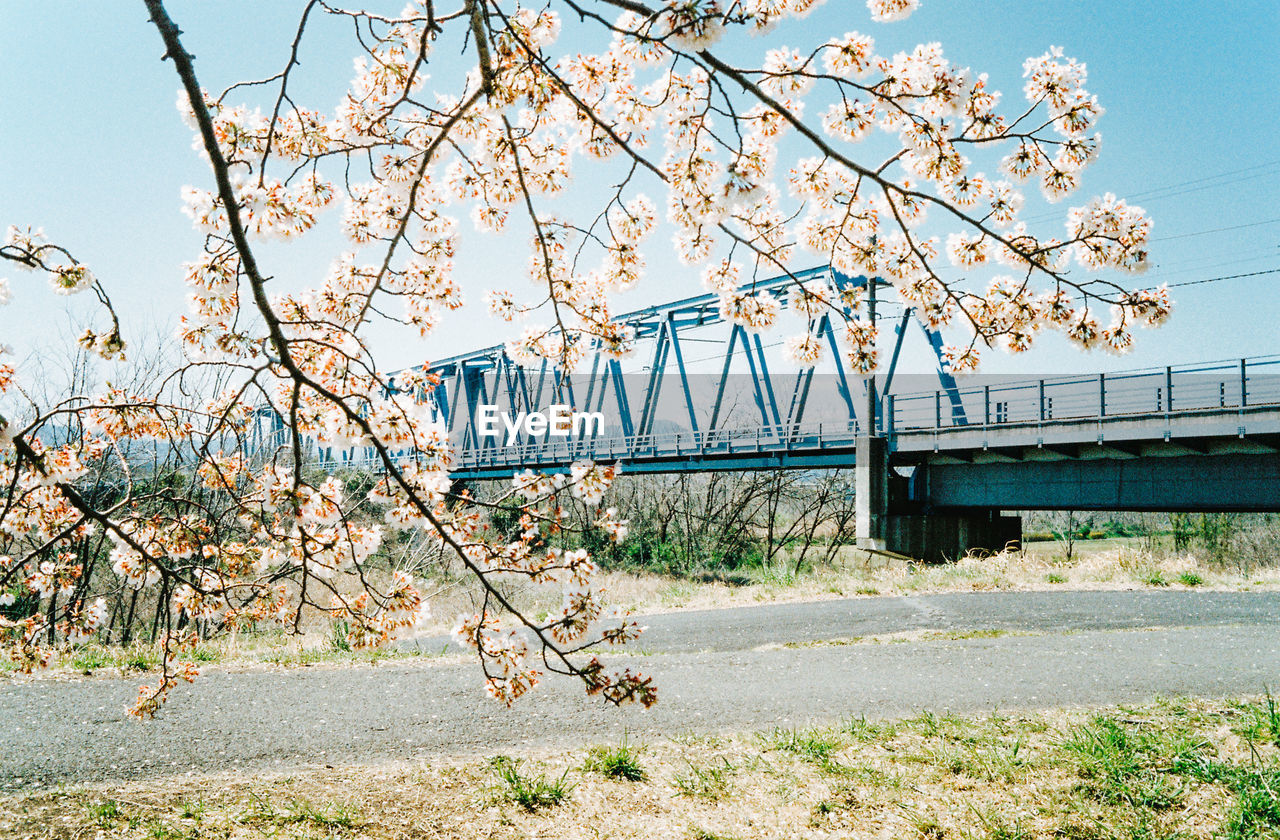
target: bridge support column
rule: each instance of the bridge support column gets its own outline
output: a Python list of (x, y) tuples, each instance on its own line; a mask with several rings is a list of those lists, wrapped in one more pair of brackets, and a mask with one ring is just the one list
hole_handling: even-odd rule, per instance
[(955, 561), (970, 551), (999, 552), (1011, 543), (1018, 544), (1021, 540), (1021, 518), (1017, 516), (1004, 516), (997, 510), (966, 510), (930, 513), (896, 514), (885, 517), (885, 543), (889, 550), (932, 563)]
[(856, 457), (854, 473), (855, 530), (858, 547), (886, 551), (886, 521), (888, 517), (888, 457), (886, 439), (879, 437), (863, 436), (856, 439)]

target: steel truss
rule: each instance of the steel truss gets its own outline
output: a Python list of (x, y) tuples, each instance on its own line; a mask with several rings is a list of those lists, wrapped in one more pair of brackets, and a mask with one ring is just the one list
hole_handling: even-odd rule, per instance
[[(722, 345), (721, 372), (708, 418), (695, 402), (685, 344), (690, 331), (723, 323), (717, 294), (704, 294), (624, 314), (614, 321), (633, 330), (639, 349), (651, 359), (638, 389), (635, 375), (624, 375), (621, 363), (593, 347), (589, 374), (569, 374), (545, 359), (534, 368), (511, 359), (504, 345), (495, 345), (434, 362), (424, 370), (439, 382), (421, 394), (459, 446), (460, 461), (485, 460), (484, 454), (498, 447), (520, 449), (536, 443), (524, 430), (512, 438), (481, 434), (476, 421), (481, 406), (492, 406), (509, 415), (542, 410), (552, 403), (568, 405), (575, 411), (605, 412), (617, 422), (614, 436), (642, 444), (654, 434), (663, 387), (678, 387), (691, 438), (710, 442), (742, 432), (745, 418), (725, 410), (725, 388), (734, 359), (745, 356), (756, 416), (745, 424), (777, 441), (803, 424), (814, 385), (814, 366), (798, 370), (781, 393), (760, 335), (734, 323)], [(848, 370), (836, 338), (832, 312), (818, 319), (817, 333), (830, 349), (836, 372), (832, 380), (851, 430), (883, 425), (880, 410), (875, 420), (862, 415), (868, 378)], [(913, 321), (922, 329), (936, 357), (939, 391), (949, 399), (952, 422), (965, 423), (965, 413), (956, 382), (943, 366), (941, 336), (923, 325), (908, 308), (894, 326), (894, 347), (879, 389), (878, 406), (891, 389), (906, 334)], [(773, 297), (785, 305), (787, 290), (802, 282), (825, 277), (837, 292), (848, 288), (887, 285), (882, 281), (846, 276), (825, 265), (743, 286), (743, 291)], [(597, 453), (580, 434), (573, 449), (577, 457), (616, 456), (616, 443)]]

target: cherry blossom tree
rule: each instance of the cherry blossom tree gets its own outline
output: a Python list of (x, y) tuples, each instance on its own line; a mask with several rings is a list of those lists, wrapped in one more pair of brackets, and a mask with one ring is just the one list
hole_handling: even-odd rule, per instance
[[(465, 566), (483, 592), (482, 608), (458, 620), (456, 636), (474, 651), (491, 694), (510, 704), (549, 671), (572, 675), (611, 702), (654, 702), (657, 690), (645, 675), (606, 667), (594, 651), (636, 637), (636, 621), (605, 605), (588, 552), (566, 541), (565, 493), (593, 507), (589, 526), (621, 540), (627, 525), (601, 504), (616, 469), (579, 462), (567, 476), (520, 473), (495, 503), (454, 487), (448, 437), (417, 398), (430, 381), (425, 367), (393, 374), (378, 364), (368, 337), (389, 322), (429, 334), (446, 317), (519, 321), (507, 350), (514, 359), (575, 367), (591, 352), (625, 357), (635, 338), (614, 320), (614, 295), (644, 282), (646, 249), (670, 247), (720, 302), (725, 318), (755, 331), (773, 327), (782, 304), (752, 291), (753, 278), (788, 273), (800, 260), (887, 280), (905, 305), (954, 339), (946, 354), (953, 371), (974, 369), (984, 348), (1024, 351), (1043, 330), (1058, 330), (1082, 347), (1128, 348), (1134, 325), (1158, 325), (1170, 311), (1165, 289), (1133, 289), (1122, 276), (1145, 268), (1151, 223), (1141, 209), (1107, 193), (1065, 211), (1065, 232), (1039, 232), (1020, 217), (1027, 184), (1055, 202), (1071, 194), (1098, 151), (1099, 102), (1087, 89), (1086, 66), (1055, 48), (1026, 60), (1021, 96), (1005, 99), (986, 75), (952, 63), (935, 42), (889, 56), (866, 34), (817, 35), (799, 49), (768, 44), (772, 27), (807, 14), (820, 0), (555, 0), (522, 6), (515, 0), (416, 0), (396, 16), (306, 1), (279, 73), (215, 93), (203, 87), (178, 25), (159, 0), (144, 1), (180, 85), (178, 107), (210, 169), (207, 183), (184, 189), (184, 207), (205, 243), (184, 268), (191, 303), (178, 331), (185, 362), (150, 389), (71, 394), (53, 407), (25, 403), (12, 366), (0, 365), (5, 417), (0, 417), (0, 632), (6, 652), (26, 669), (42, 666), (55, 646), (84, 641), (108, 621), (106, 605), (85, 581), (82, 545), (104, 540), (112, 571), (94, 583), (161, 593), (165, 660), (159, 683), (143, 687), (135, 712), (152, 715), (178, 680), (195, 676), (178, 658), (200, 628), (222, 630), (273, 622), (297, 629), (307, 609), (346, 621), (353, 646), (385, 644), (424, 618), (429, 606), (411, 573), (373, 574), (379, 551), (407, 534), (432, 540)], [(12, 227), (0, 250), (7, 264), (46, 277), (56, 294), (94, 293), (103, 305), (102, 325), (83, 334), (82, 346), (110, 361), (129, 352), (104, 281), (37, 229)], [(823, 351), (815, 330), (822, 317), (836, 318), (851, 367), (874, 370), (876, 329), (857, 291), (824, 281), (797, 282), (785, 304), (811, 326), (785, 343), (797, 365), (815, 365)], [(299, 50), (320, 15), (347, 21), (357, 57), (351, 86), (331, 102), (301, 103), (295, 93)], [(347, 246), (303, 292), (274, 292), (261, 243), (308, 238), (324, 214), (338, 215)], [(458, 249), (488, 237), (528, 242), (527, 287), (475, 288), (453, 269)], [(309, 462), (316, 446), (372, 450), (377, 483), (356, 497)], [(520, 613), (498, 583), (509, 576), (563, 587), (563, 608), (541, 620)], [(161, 492), (146, 484), (122, 444), (143, 439), (180, 467)], [(287, 437), (274, 449), (251, 446), (251, 427), (263, 411), (281, 418)], [(910, 16), (919, 0), (868, 0), (869, 28)], [(193, 399), (186, 378), (214, 368), (223, 387), (214, 400)], [(518, 535), (488, 527), (495, 504), (520, 506)], [(116, 493), (98, 490), (107, 464), (122, 478)], [(483, 296), (488, 314), (464, 306), (464, 289)], [(1, 282), (0, 301), (36, 290)], [(59, 423), (78, 432), (60, 444), (47, 432)]]

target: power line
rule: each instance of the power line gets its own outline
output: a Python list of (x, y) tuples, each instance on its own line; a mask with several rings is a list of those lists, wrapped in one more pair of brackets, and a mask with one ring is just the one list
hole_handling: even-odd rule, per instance
[(1213, 283), (1223, 281), (1271, 274), (1280, 273), (1280, 267), (1252, 272), (1236, 274), (1168, 284), (1169, 288), (1183, 287)]
[[(1132, 194), (1131, 198), (1139, 198), (1150, 197), (1168, 190), (1177, 190), (1181, 188), (1212, 181), (1229, 176), (1255, 172), (1256, 170), (1270, 168), (1280, 163), (1280, 158), (1265, 163), (1185, 181), (1173, 183)], [(1207, 184), (1193, 189), (1205, 189), (1223, 185), (1245, 179), (1233, 179), (1216, 184)]]
[[(1280, 273), (1280, 267), (1276, 267), (1258, 271), (1234, 274), (1168, 284), (1167, 287), (1171, 289), (1202, 285), (1232, 280)], [(723, 359), (723, 353), (686, 360), (686, 364), (693, 364), (699, 362)], [(876, 317), (877, 321), (901, 317), (901, 313), (882, 313), (878, 312)], [(773, 348), (783, 344), (783, 340), (779, 340), (762, 344), (762, 348)], [(895, 302), (883, 301), (883, 303), (890, 305), (896, 305)], [(1147, 289), (1157, 288), (1153, 286)]]
[(1162, 261), (1152, 264), (1152, 276), (1169, 277), (1173, 275), (1193, 273), (1199, 274), (1247, 263), (1256, 263), (1262, 261), (1270, 261), (1276, 257), (1276, 247), (1270, 247), (1238, 259), (1222, 260), (1217, 257), (1201, 258), (1191, 261), (1192, 265), (1186, 265), (1186, 261)]
[(1273, 224), (1280, 222), (1280, 217), (1272, 219), (1237, 225), (1180, 234), (1155, 238), (1150, 241), (1155, 242), (1166, 241), (1205, 235), (1215, 233), (1242, 229)]
[(1151, 203), (1219, 187), (1248, 182), (1257, 182), (1257, 175), (1244, 176), (1246, 177), (1235, 178), (1219, 182), (1170, 191), (1161, 191), (1155, 194), (1151, 194), (1131, 196), (1124, 196), (1129, 201), (1140, 201), (1144, 204)]
[[(1250, 180), (1253, 176), (1241, 178), (1233, 178), (1223, 181), (1217, 180), (1230, 176), (1256, 172), (1257, 170), (1270, 168), (1280, 164), (1280, 158), (1268, 162), (1252, 166), (1179, 182), (1172, 183), (1135, 193), (1125, 193), (1124, 198), (1128, 200), (1141, 200), (1146, 201), (1161, 200), (1189, 193), (1228, 185), (1242, 181)], [(1026, 218), (1027, 223), (1059, 218), (1062, 214), (1058, 212), (1047, 212)], [(1217, 183), (1204, 183), (1210, 181), (1217, 181)]]

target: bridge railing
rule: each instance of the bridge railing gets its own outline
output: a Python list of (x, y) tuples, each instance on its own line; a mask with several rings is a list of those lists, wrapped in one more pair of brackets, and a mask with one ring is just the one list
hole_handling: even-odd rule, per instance
[(782, 451), (789, 449), (852, 448), (862, 427), (855, 421), (823, 421), (814, 423), (774, 424), (709, 431), (685, 431), (626, 436), (618, 435), (573, 439), (545, 440), (506, 445), (498, 441), (488, 447), (463, 449), (457, 453), (457, 466), (464, 468), (493, 466), (554, 464), (583, 459), (606, 460), (648, 458), (653, 459), (727, 455)]
[[(1280, 355), (1266, 357), (1104, 374), (1030, 378), (983, 377), (981, 384), (967, 384), (953, 392), (938, 391), (889, 395), (884, 402), (879, 427), (891, 435), (904, 432), (1133, 417), (1169, 416), (1280, 405)], [(460, 470), (490, 467), (535, 468), (563, 465), (582, 458), (600, 461), (681, 459), (795, 451), (852, 450), (863, 427), (855, 420), (828, 420), (806, 423), (760, 424), (705, 431), (683, 430), (628, 436), (615, 429), (591, 437), (547, 438), (508, 445), (500, 438), (487, 438), (482, 446), (456, 449), (456, 468)], [(312, 448), (311, 458), (330, 466), (379, 466), (372, 449), (324, 450)], [(407, 450), (398, 456), (407, 459), (413, 454)]]
[(965, 385), (952, 394), (942, 391), (894, 395), (886, 399), (885, 413), (889, 430), (927, 430), (979, 425), (983, 426), (1219, 410), (1280, 403), (1280, 356), (1265, 357), (1105, 374), (1072, 375), (1044, 378), (992, 378), (979, 385)]

